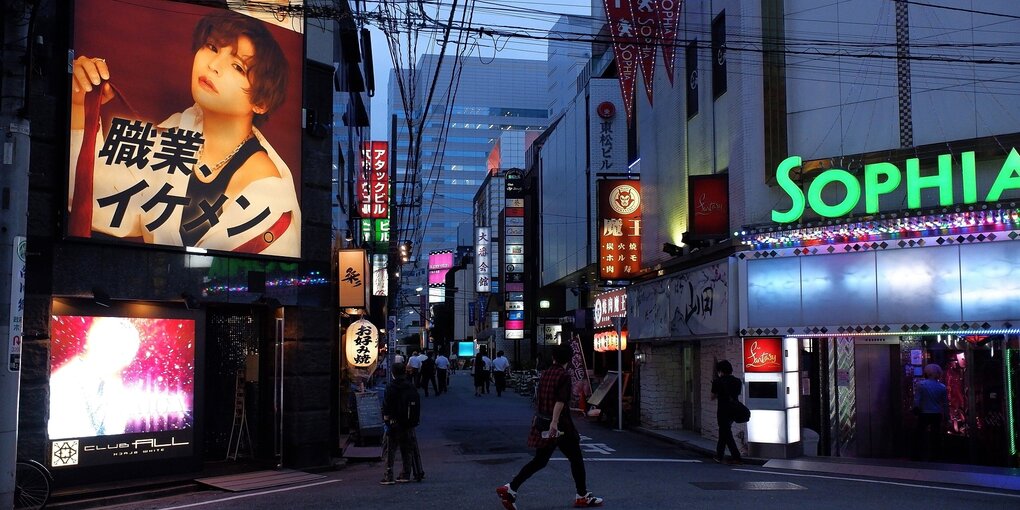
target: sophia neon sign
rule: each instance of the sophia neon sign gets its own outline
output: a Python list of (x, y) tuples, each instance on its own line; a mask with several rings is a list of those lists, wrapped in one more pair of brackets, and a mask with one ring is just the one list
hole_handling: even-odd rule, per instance
[[(806, 197), (800, 186), (790, 178), (791, 171), (803, 164), (800, 156), (790, 156), (777, 167), (776, 176), (778, 183), (791, 199), (792, 205), (789, 210), (782, 212), (772, 209), (771, 219), (778, 223), (790, 223), (798, 221), (804, 213), (806, 205), (822, 217), (834, 218), (846, 215), (857, 207), (863, 193), (865, 201), (865, 213), (872, 214), (879, 211), (879, 197), (897, 190), (903, 181), (903, 172), (893, 163), (883, 162), (864, 165), (863, 185), (851, 172), (836, 168), (824, 171), (811, 182)], [(907, 204), (908, 209), (921, 209), (921, 190), (927, 188), (938, 189), (940, 206), (954, 205), (954, 178), (960, 178), (964, 205), (978, 202), (975, 155), (972, 151), (959, 154), (961, 162), (958, 175), (954, 175), (953, 154), (938, 155), (938, 174), (921, 177), (918, 157), (907, 159), (905, 163)], [(983, 201), (990, 202), (998, 201), (1005, 190), (1020, 189), (1020, 153), (1013, 147)], [(831, 184), (842, 186), (847, 191), (844, 199), (836, 204), (827, 204), (822, 197), (822, 191)]]

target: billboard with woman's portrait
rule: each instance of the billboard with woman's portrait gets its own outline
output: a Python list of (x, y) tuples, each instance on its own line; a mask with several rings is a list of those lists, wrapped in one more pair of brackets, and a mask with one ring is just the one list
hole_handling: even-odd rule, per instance
[(299, 2), (258, 2), (258, 11), (210, 7), (167, 1), (127, 2), (111, 0), (77, 0), (74, 5), (73, 64), (71, 82), (70, 147), (66, 233), (68, 237), (300, 258), (301, 118), (303, 39)]

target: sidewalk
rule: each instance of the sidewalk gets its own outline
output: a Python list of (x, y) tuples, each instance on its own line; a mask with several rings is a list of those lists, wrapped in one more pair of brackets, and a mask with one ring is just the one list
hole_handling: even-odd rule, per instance
[[(745, 463), (760, 465), (764, 468), (808, 472), (819, 474), (874, 478), (917, 482), (949, 484), (1015, 491), (1020, 491), (1020, 469), (943, 463), (916, 462), (894, 459), (858, 459), (854, 458), (802, 456), (794, 459), (776, 459), (744, 458)], [(659, 430), (637, 427), (632, 430), (675, 444), (681, 447), (711, 457), (715, 452), (715, 442), (691, 431)]]

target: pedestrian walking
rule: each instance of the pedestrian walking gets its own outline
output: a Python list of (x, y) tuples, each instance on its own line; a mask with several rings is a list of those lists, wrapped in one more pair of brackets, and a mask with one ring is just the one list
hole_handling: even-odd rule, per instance
[(475, 391), (475, 396), (478, 397), (484, 392), (485, 381), (487, 380), (488, 375), (484, 368), (485, 365), (482, 353), (478, 352), (476, 355), (472, 364), (472, 372)]
[[(393, 379), (387, 386), (384, 394), (382, 411), (385, 431), (384, 433), (386, 465), (385, 474), (380, 483), (384, 485), (409, 482), (411, 474), (418, 480), (424, 477), (414, 429), (420, 423), (420, 399), (416, 388), (407, 379), (406, 367), (402, 364), (396, 362), (391, 369)], [(394, 480), (393, 473), (396, 452), (399, 448), (401, 456), (401, 472)]]
[(546, 466), (553, 452), (558, 448), (569, 461), (576, 492), (574, 502), (574, 507), (595, 507), (603, 505), (603, 498), (594, 496), (586, 487), (586, 474), (580, 444), (580, 436), (572, 421), (568, 407), (571, 396), (571, 386), (570, 377), (565, 369), (571, 358), (572, 352), (569, 346), (561, 345), (554, 348), (553, 353), (554, 365), (542, 373), (538, 388), (538, 406), (528, 438), (528, 446), (536, 449), (534, 458), (524, 465), (512, 481), (496, 489), (497, 494), (506, 510), (516, 510), (517, 492), (525, 481)]
[(716, 377), (713, 381), (711, 389), (712, 399), (718, 401), (717, 414), (717, 419), (719, 430), (716, 452), (714, 459), (717, 463), (723, 463), (726, 446), (730, 451), (731, 457), (730, 464), (741, 464), (741, 455), (732, 433), (732, 426), (734, 419), (731, 403), (738, 401), (742, 386), (741, 380), (732, 375), (733, 369), (731, 363), (727, 360), (721, 360), (716, 363)]
[(920, 460), (925, 461), (936, 460), (941, 451), (946, 409), (948, 409), (948, 396), (947, 387), (938, 380), (942, 375), (942, 368), (938, 365), (933, 363), (925, 366), (923, 370), (924, 378), (915, 386), (912, 410), (917, 417), (917, 440), (919, 441), (918, 456)]
[(488, 354), (483, 353), (482, 356), (484, 376), (484, 393), (490, 393), (491, 386), (492, 360), (486, 355)]
[(437, 394), (442, 393), (446, 393), (448, 389), (449, 380), (448, 378), (451, 365), (449, 360), (441, 351), (435, 360), (437, 373), (438, 389)]
[(435, 360), (433, 358), (433, 352), (429, 351), (422, 363), (420, 371), (420, 381), (425, 397), (429, 397), (429, 384), (431, 383), (434, 391), (434, 395), (439, 396), (439, 390), (436, 378), (436, 371), (437, 369)]
[(510, 368), (510, 364), (508, 360), (504, 355), (504, 351), (501, 350), (497, 352), (497, 356), (492, 363), (492, 372), (498, 397), (501, 396), (506, 387), (506, 379)]
[(407, 360), (407, 366), (409, 369), (412, 383), (416, 388), (420, 386), (420, 371), (422, 359), (419, 356), (419, 351), (414, 350)]

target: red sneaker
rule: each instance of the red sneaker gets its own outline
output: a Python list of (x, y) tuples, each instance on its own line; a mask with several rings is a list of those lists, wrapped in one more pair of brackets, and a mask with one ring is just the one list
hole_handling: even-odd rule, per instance
[(496, 492), (506, 510), (517, 510), (516, 501), (516, 492), (511, 489), (509, 484), (506, 484), (497, 488)]

